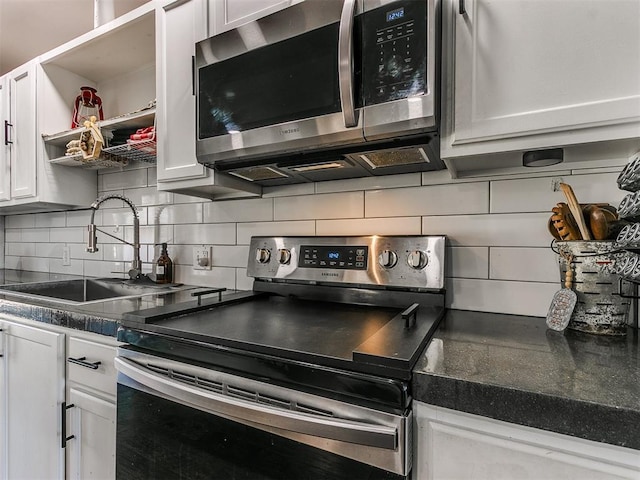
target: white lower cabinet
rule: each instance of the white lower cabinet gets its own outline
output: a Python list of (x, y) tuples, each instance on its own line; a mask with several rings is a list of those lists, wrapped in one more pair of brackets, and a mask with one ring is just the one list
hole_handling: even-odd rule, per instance
[(18, 323), (0, 318), (2, 357), (0, 371), (1, 420), (0, 449), (0, 478), (8, 480), (57, 479), (64, 477), (64, 451), (61, 447), (61, 408), (64, 401), (64, 388), (65, 372), (64, 367), (65, 335)]
[(115, 478), (115, 462), (116, 406), (114, 402), (72, 387), (70, 388), (69, 401), (72, 406), (69, 410), (69, 424), (68, 433), (74, 436), (67, 444), (67, 478), (81, 480), (103, 480)]
[(66, 443), (67, 457), (67, 478), (75, 480), (111, 480), (115, 478), (116, 418), (116, 371), (114, 365), (114, 358), (116, 354), (115, 340), (94, 335), (89, 338), (68, 337), (67, 352), (67, 389), (68, 422), (67, 435), (74, 436)]
[(0, 319), (0, 436), (0, 480), (100, 479), (111, 480), (115, 478), (115, 466), (116, 374), (114, 364), (117, 342), (113, 338), (2, 315)]
[(415, 426), (414, 478), (421, 480), (452, 480), (475, 479), (505, 480), (538, 479), (586, 480), (639, 479), (640, 475), (640, 451), (554, 433), (433, 406), (414, 401)]

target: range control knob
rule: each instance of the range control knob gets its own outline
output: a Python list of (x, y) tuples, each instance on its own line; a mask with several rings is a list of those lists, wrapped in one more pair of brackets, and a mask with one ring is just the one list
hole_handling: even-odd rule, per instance
[(428, 258), (425, 252), (420, 250), (415, 250), (408, 253), (407, 262), (410, 267), (416, 270), (420, 270), (426, 267), (428, 262)]
[(378, 257), (378, 261), (381, 266), (385, 268), (390, 268), (394, 267), (397, 263), (398, 257), (394, 251), (390, 250), (385, 250), (380, 253)]
[(271, 255), (270, 250), (265, 248), (258, 248), (256, 251), (256, 260), (258, 263), (265, 264), (269, 262)]
[(289, 249), (280, 249), (278, 250), (277, 259), (279, 264), (283, 264), (284, 265), (289, 264), (289, 263), (291, 259), (291, 253)]

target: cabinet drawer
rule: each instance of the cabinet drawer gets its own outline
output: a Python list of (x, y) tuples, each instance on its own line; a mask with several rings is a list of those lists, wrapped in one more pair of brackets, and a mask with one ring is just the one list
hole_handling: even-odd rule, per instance
[(67, 359), (68, 371), (68, 380), (78, 385), (92, 388), (114, 396), (116, 395), (116, 371), (114, 365), (114, 358), (116, 354), (116, 347), (102, 344), (83, 339), (71, 337), (69, 340)]

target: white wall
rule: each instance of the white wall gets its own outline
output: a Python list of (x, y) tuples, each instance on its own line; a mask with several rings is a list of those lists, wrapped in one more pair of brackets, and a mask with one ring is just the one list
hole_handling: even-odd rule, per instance
[[(252, 280), (246, 276), (248, 245), (252, 235), (446, 234), (449, 238), (447, 277), (448, 305), (454, 308), (542, 316), (546, 315), (551, 297), (560, 285), (555, 256), (549, 247), (552, 239), (546, 228), (551, 208), (564, 199), (561, 192), (553, 192), (551, 180), (560, 178), (572, 185), (581, 203), (608, 202), (617, 206), (626, 193), (617, 189), (616, 179), (625, 161), (605, 161), (605, 167), (576, 169), (509, 177), (452, 181), (446, 171), (298, 185), (268, 189), (262, 198), (216, 202), (156, 191), (156, 169), (132, 165), (121, 171), (101, 171), (98, 178), (100, 192), (122, 193), (139, 206), (143, 261), (151, 261), (160, 252), (153, 247), (153, 243), (167, 242), (175, 267), (175, 282), (250, 290)], [(85, 252), (90, 211), (64, 212), (6, 216), (5, 268), (113, 277), (112, 271), (126, 271), (132, 248), (99, 234), (99, 252), (92, 254)], [(96, 224), (116, 234), (132, 239), (132, 214), (120, 201), (105, 202), (96, 213)], [(195, 271), (190, 267), (192, 246), (203, 243), (214, 244), (213, 263), (212, 271)], [(71, 266), (62, 266), (62, 247), (69, 244), (71, 251)]]

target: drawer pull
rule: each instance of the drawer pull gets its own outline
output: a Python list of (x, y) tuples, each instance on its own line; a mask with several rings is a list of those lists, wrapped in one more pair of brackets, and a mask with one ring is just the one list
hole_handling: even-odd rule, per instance
[(88, 368), (96, 370), (99, 366), (101, 363), (100, 361), (94, 362), (90, 362), (86, 361), (86, 357), (75, 358), (69, 357), (67, 362), (75, 364)]

